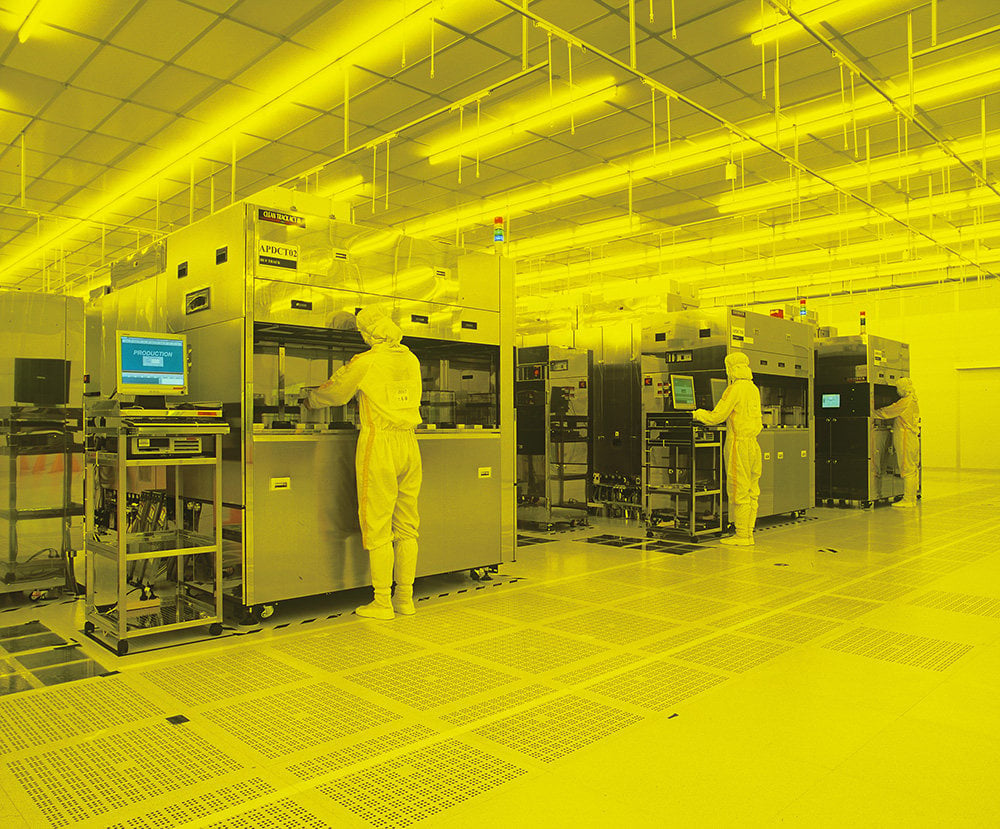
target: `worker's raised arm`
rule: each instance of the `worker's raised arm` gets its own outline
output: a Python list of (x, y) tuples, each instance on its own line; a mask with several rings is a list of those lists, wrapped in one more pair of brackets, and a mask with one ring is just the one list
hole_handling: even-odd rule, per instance
[(902, 397), (894, 403), (881, 409), (877, 409), (873, 414), (874, 418), (885, 419), (892, 419), (902, 414), (906, 409), (908, 402), (907, 397)]
[(306, 400), (306, 407), (312, 409), (328, 406), (340, 406), (345, 404), (355, 395), (369, 368), (370, 362), (365, 356), (369, 351), (355, 356), (346, 364), (335, 372), (326, 382), (315, 389), (311, 390)]
[(707, 425), (717, 425), (725, 421), (733, 411), (737, 403), (737, 395), (733, 390), (734, 386), (730, 383), (727, 387), (721, 399), (714, 409), (710, 411), (703, 409), (698, 409), (692, 414), (695, 419)]

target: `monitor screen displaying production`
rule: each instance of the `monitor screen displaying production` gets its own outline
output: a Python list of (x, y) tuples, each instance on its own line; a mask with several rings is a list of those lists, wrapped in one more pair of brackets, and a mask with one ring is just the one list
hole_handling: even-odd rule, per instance
[(117, 336), (118, 390), (119, 394), (142, 395), (181, 395), (187, 393), (187, 356), (185, 335), (118, 331)]
[(694, 380), (693, 376), (675, 375), (670, 375), (671, 392), (674, 410), (694, 410), (696, 407), (694, 385)]
[(712, 404), (713, 408), (717, 406), (721, 400), (728, 386), (728, 380), (716, 378), (711, 378), (710, 382), (712, 398)]
[(841, 395), (838, 393), (823, 393), (821, 400), (821, 408), (839, 408), (841, 404)]

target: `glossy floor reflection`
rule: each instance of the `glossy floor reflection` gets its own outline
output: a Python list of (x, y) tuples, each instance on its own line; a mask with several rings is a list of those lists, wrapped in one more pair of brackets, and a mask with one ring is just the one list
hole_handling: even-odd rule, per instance
[[(351, 616), (357, 594), (284, 605), (262, 628), (229, 629), (223, 637), (117, 658), (81, 635), (81, 602), (5, 607), (0, 615), (0, 677), (59, 675), (63, 683), (47, 689), (38, 682), (0, 700), (0, 825), (7, 827), (332, 827), (643, 826), (986, 826), (1000, 822), (1000, 801), (993, 795), (1000, 744), (996, 681), (1000, 673), (1000, 476), (928, 472), (919, 510), (810, 510), (809, 520), (761, 527), (754, 549), (696, 545), (688, 552), (643, 539), (640, 528), (613, 521), (550, 536), (526, 533), (516, 559), (486, 583), (459, 573), (418, 582), (418, 616), (381, 624)], [(118, 673), (91, 677), (82, 666), (91, 659)]]

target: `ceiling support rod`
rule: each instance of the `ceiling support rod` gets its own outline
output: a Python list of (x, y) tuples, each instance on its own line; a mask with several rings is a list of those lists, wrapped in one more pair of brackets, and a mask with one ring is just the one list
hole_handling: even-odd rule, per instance
[(922, 236), (938, 248), (947, 251), (974, 268), (981, 268), (976, 262), (950, 246), (939, 241), (925, 231), (914, 227), (861, 196), (841, 187), (831, 180), (797, 160), (786, 152), (767, 143), (731, 121), (674, 89), (656, 80), (645, 73), (588, 42), (584, 41), (533, 12), (522, 8), (511, 0), (492, 0), (500, 5), (533, 21), (541, 29), (563, 40), (591, 53), (651, 86), (680, 101), (726, 128), (746, 141), (756, 144), (765, 151), (781, 158), (792, 167), (827, 185), (832, 189), (859, 203), (912, 233)]

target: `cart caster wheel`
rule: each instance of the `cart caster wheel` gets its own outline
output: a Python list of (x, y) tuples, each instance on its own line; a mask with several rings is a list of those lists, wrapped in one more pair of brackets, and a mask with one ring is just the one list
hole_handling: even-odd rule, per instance
[(129, 651), (129, 643), (126, 641), (120, 641), (117, 645), (116, 651), (118, 656), (125, 656)]
[(273, 616), (276, 609), (274, 605), (267, 604), (269, 605), (259, 605), (255, 609), (259, 614), (259, 619), (267, 619)]
[(209, 626), (208, 631), (211, 636), (218, 636), (223, 632), (223, 627), (221, 623), (214, 623)]
[(87, 621), (84, 623), (83, 630), (85, 634), (88, 634), (95, 632), (96, 627), (93, 622)]
[(487, 568), (474, 568), (469, 571), (472, 578), (477, 581), (488, 581), (492, 580)]
[(46, 598), (47, 596), (47, 591), (43, 590), (33, 590), (27, 593), (27, 598), (32, 602), (37, 602)]

